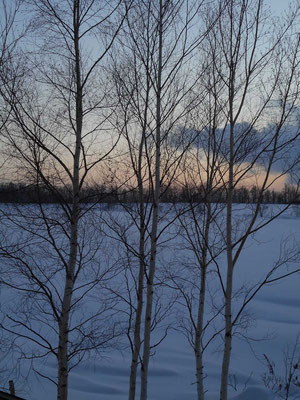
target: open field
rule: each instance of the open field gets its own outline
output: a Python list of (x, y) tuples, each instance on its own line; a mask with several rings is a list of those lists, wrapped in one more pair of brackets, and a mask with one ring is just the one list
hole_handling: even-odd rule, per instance
[[(261, 400), (273, 399), (275, 395), (265, 390), (262, 377), (268, 370), (263, 354), (275, 363), (276, 373), (284, 375), (284, 352), (288, 345), (293, 346), (300, 331), (299, 296), (300, 275), (295, 274), (261, 289), (245, 310), (243, 317), (234, 337), (231, 364), (231, 399), (250, 400), (254, 398)], [(193, 265), (192, 253), (183, 246), (184, 239), (175, 221), (164, 232), (160, 238), (159, 259), (157, 277), (161, 283), (157, 289), (157, 295), (163, 308), (172, 304), (166, 315), (153, 333), (152, 343), (160, 340), (168, 327), (168, 334), (161, 344), (154, 349), (150, 367), (149, 400), (185, 400), (196, 399), (195, 370), (193, 352), (180, 327), (187, 314), (182, 297), (177, 297), (170, 279), (191, 276), (195, 279), (197, 272)], [(236, 297), (233, 310), (238, 310), (249, 290), (257, 284), (279, 259), (296, 251), (300, 235), (300, 226), (296, 211), (291, 208), (250, 238), (236, 267), (234, 286)], [(92, 354), (70, 373), (70, 399), (75, 400), (121, 400), (127, 398), (130, 363), (130, 351), (126, 337), (119, 332), (113, 343), (98, 354)], [(126, 213), (121, 208), (115, 207), (111, 209), (93, 211), (93, 218), (99, 217), (98, 232), (94, 226), (89, 227), (101, 240), (101, 246), (93, 262), (112, 266), (107, 284), (95, 287), (85, 302), (74, 313), (73, 318), (77, 319), (97, 306), (113, 290), (126, 297), (125, 282), (130, 261), (134, 270), (134, 261), (128, 259), (121, 244), (116, 241), (110, 229), (115, 221), (126, 227)], [(218, 398), (220, 369), (222, 352), (222, 340), (217, 336), (204, 352), (207, 399), (213, 400)], [(55, 386), (30, 371), (26, 382), (20, 377), (16, 384), (17, 392), (32, 400), (55, 398)], [(26, 300), (15, 290), (3, 286), (1, 292), (2, 313), (17, 312), (24, 311), (20, 304)], [(112, 310), (106, 310), (99, 319), (100, 324), (114, 317), (119, 326), (126, 327), (126, 304), (116, 301)], [(213, 307), (222, 302), (216, 275), (212, 266), (209, 287), (211, 297), (207, 301), (207, 320), (209, 320)], [(36, 359), (34, 366), (41, 374), (56, 378), (56, 360), (50, 355), (41, 362)], [(235, 205), (235, 216), (239, 221), (239, 229), (242, 229), (241, 218), (251, 214), (251, 206)], [(11, 241), (24, 239), (28, 233), (16, 232), (13, 226), (10, 231), (6, 221), (6, 235)], [(208, 339), (222, 324), (222, 312), (205, 332)], [(23, 338), (14, 342), (26, 352), (35, 351), (36, 346)], [(18, 355), (11, 352), (4, 358), (1, 369), (8, 371)], [(280, 267), (276, 275), (288, 272), (298, 267), (296, 258), (293, 262)], [(23, 213), (24, 207), (18, 209), (27, 217), (39, 214), (36, 206), (24, 206), (28, 209)], [(42, 243), (27, 243), (31, 248), (36, 246), (37, 250), (35, 257), (41, 257), (41, 264), (45, 265), (45, 255), (40, 254)], [(41, 325), (40, 329), (50, 342), (55, 340), (49, 327)], [(136, 233), (133, 227), (127, 227), (128, 240), (134, 247)], [(174, 211), (163, 205), (162, 210), (167, 212), (161, 227), (174, 216)], [(265, 215), (257, 220), (258, 225), (278, 207), (274, 205), (265, 210)], [(30, 362), (23, 360), (20, 365), (21, 376), (27, 374)], [(2, 270), (9, 276), (8, 265), (2, 262)], [(221, 270), (225, 255), (220, 254), (218, 260)], [(57, 273), (53, 280), (59, 291), (59, 281)], [(47, 212), (53, 212), (53, 206), (45, 206)], [(54, 258), (46, 260), (49, 268)], [(90, 237), (85, 226), (86, 238)], [(91, 242), (86, 253), (93, 247)], [(32, 324), (39, 323), (37, 318)], [(13, 279), (18, 280), (16, 273)]]

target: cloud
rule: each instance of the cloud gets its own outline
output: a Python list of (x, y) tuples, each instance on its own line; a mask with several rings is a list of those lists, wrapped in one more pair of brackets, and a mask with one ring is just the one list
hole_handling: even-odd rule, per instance
[[(251, 163), (262, 168), (267, 167), (271, 160), (272, 166), (271, 172), (276, 173), (282, 173), (290, 168), (291, 165), (298, 161), (300, 153), (300, 131), (298, 126), (294, 125), (286, 125), (279, 130), (275, 124), (270, 124), (259, 130), (254, 127), (248, 122), (243, 122), (235, 124), (233, 135), (233, 153), (235, 164), (247, 163)], [(183, 148), (189, 145), (202, 151), (203, 156), (216, 154), (219, 162), (224, 163), (228, 163), (230, 156), (230, 126), (227, 125), (223, 128), (218, 128), (214, 129), (210, 127), (200, 130), (189, 128), (179, 128), (176, 132), (172, 133), (170, 141), (171, 145), (177, 148)], [(277, 150), (275, 156), (273, 156), (273, 150), (275, 146)]]

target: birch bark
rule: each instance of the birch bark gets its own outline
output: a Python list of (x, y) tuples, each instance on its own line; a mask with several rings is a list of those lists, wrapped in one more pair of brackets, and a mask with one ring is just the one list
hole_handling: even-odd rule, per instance
[(139, 216), (140, 220), (139, 233), (139, 269), (137, 295), (137, 306), (134, 327), (134, 346), (132, 354), (129, 388), (129, 400), (134, 400), (136, 395), (136, 386), (137, 370), (139, 361), (141, 346), (141, 336), (142, 316), (144, 297), (144, 280), (146, 267), (145, 260), (145, 235), (146, 231), (145, 218), (144, 195), (142, 172), (142, 163), (145, 140), (147, 122), (148, 100), (148, 92), (147, 90), (146, 99), (146, 104), (144, 116), (144, 128), (139, 149), (137, 179), (138, 177), (139, 203)]
[(158, 64), (156, 90), (156, 125), (155, 148), (155, 184), (153, 196), (153, 209), (151, 233), (151, 241), (150, 260), (149, 271), (146, 277), (147, 281), (146, 306), (145, 314), (144, 337), (144, 343), (142, 364), (141, 373), (141, 400), (147, 400), (148, 376), (148, 372), (151, 346), (150, 342), (152, 318), (153, 290), (153, 285), (156, 266), (157, 238), (160, 192), (160, 169), (161, 147), (161, 102), (162, 80), (162, 59), (163, 37), (163, 0), (159, 0), (158, 30)]
[(74, 0), (73, 8), (74, 50), (74, 55), (76, 87), (76, 139), (73, 166), (72, 189), (72, 207), (70, 223), (71, 226), (69, 250), (69, 259), (66, 271), (66, 278), (62, 304), (62, 308), (59, 323), (59, 328), (58, 363), (58, 377), (57, 396), (58, 400), (67, 400), (68, 396), (68, 375), (69, 371), (68, 364), (68, 351), (69, 323), (75, 277), (75, 272), (77, 259), (78, 243), (78, 225), (80, 209), (79, 200), (79, 182), (80, 178), (79, 173), (81, 149), (81, 145), (83, 118), (83, 110), (82, 103), (83, 95), (82, 90), (80, 62), (81, 62), (79, 42), (80, 12), (80, 0)]

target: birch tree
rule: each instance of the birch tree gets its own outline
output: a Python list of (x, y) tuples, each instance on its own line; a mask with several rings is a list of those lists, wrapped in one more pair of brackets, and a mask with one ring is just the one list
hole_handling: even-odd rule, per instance
[[(111, 140), (100, 133), (108, 129), (106, 111), (112, 99), (107, 95), (101, 68), (128, 12), (129, 2), (118, 1), (107, 3), (80, 0), (56, 2), (46, 0), (28, 1), (34, 22), (33, 37), (35, 48), (24, 49), (22, 62), (26, 73), (23, 78), (4, 81), (1, 93), (6, 103), (11, 109), (11, 117), (5, 132), (5, 143), (11, 147), (16, 166), (23, 165), (19, 177), (37, 186), (37, 191), (44, 189), (56, 197), (58, 205), (50, 209), (40, 203), (38, 210), (19, 209), (13, 218), (8, 209), (2, 209), (2, 216), (6, 223), (7, 232), (13, 229), (21, 229), (21, 233), (10, 237), (3, 231), (1, 255), (13, 265), (13, 280), (9, 271), (2, 283), (35, 301), (37, 315), (33, 315), (24, 304), (23, 317), (9, 317), (15, 328), (3, 326), (18, 337), (25, 338), (41, 348), (38, 359), (52, 354), (57, 359), (57, 378), (47, 377), (57, 385), (57, 399), (68, 399), (68, 373), (92, 350), (106, 347), (120, 331), (108, 315), (108, 303), (100, 304), (97, 309), (86, 313), (85, 318), (76, 316), (76, 309), (90, 293), (112, 274), (111, 269), (97, 258), (101, 250), (101, 240), (97, 242), (88, 230), (93, 228), (91, 219), (87, 224), (83, 190), (89, 175), (113, 149), (117, 142), (117, 137)], [(51, 327), (53, 336), (49, 337), (43, 329)], [(28, 241), (27, 251), (22, 244), (23, 239)], [(95, 322), (102, 318), (102, 328)], [(15, 71), (20, 66), (16, 62)]]
[[(264, 286), (290, 275), (281, 269), (287, 263), (296, 259), (297, 250), (290, 250), (290, 254), (280, 255), (279, 259), (263, 278), (249, 289), (239, 305), (232, 303), (237, 290), (233, 287), (233, 279), (241, 252), (250, 236), (281, 214), (283, 209), (261, 222), (258, 218), (264, 196), (273, 184), (297, 169), (298, 158), (292, 148), (298, 146), (299, 124), (296, 119), (299, 100), (299, 40), (295, 32), (299, 8), (295, 7), (275, 33), (266, 30), (266, 19), (271, 17), (264, 13), (263, 2), (229, 1), (225, 6), (217, 24), (210, 29), (200, 53), (208, 66), (210, 84), (201, 90), (207, 94), (201, 110), (194, 114), (202, 124), (197, 134), (190, 124), (188, 132), (196, 136), (183, 168), (184, 173), (179, 184), (185, 186), (190, 195), (189, 210), (178, 218), (185, 243), (184, 247), (194, 254), (194, 265), (187, 262), (187, 277), (178, 275), (171, 277), (176, 290), (180, 292), (187, 311), (181, 322), (184, 332), (193, 348), (195, 354), (198, 398), (202, 400), (205, 396), (203, 380), (204, 359), (203, 352), (210, 341), (224, 331), (224, 348), (221, 379), (220, 399), (227, 399), (229, 368), (233, 335), (242, 323), (243, 313), (249, 303)], [(214, 263), (212, 272), (218, 276), (220, 284), (219, 290), (223, 292), (224, 304), (215, 308), (215, 314), (211, 318), (220, 322), (219, 317), (224, 312), (224, 327), (219, 325), (205, 342), (204, 338), (208, 325), (203, 322), (209, 311), (206, 295), (207, 267)], [(250, 216), (238, 216), (234, 211), (234, 192), (244, 183), (255, 181), (260, 189)], [(226, 224), (222, 223), (223, 216), (220, 205), (217, 213), (211, 214), (218, 200), (217, 192), (226, 205)], [(217, 257), (225, 249), (227, 257), (226, 277)], [(209, 113), (208, 122), (203, 123), (205, 114), (204, 103), (214, 99), (207, 109)], [(217, 11), (210, 9), (207, 15), (208, 22)], [(299, 182), (295, 182), (295, 200), (299, 194), (297, 189)], [(191, 271), (196, 271), (197, 278), (190, 278)], [(217, 240), (212, 230), (219, 232)], [(224, 234), (221, 226), (227, 226)], [(212, 243), (218, 243), (218, 251)], [(211, 202), (212, 189), (214, 189), (214, 196)], [(201, 82), (204, 86), (205, 80), (202, 76)], [(226, 192), (226, 200), (221, 196)]]
[[(297, 126), (289, 126), (289, 131), (285, 128), (290, 122), (290, 117), (299, 102), (299, 38), (295, 33), (295, 25), (299, 16), (299, 7), (295, 5), (291, 12), (273, 33), (267, 30), (268, 23), (263, 1), (237, 1), (233, 0), (228, 2), (216, 28), (211, 31), (208, 39), (212, 49), (218, 49), (218, 57), (224, 62), (218, 73), (225, 86), (224, 94), (227, 106), (224, 110), (224, 134), (226, 138), (227, 156), (227, 170), (223, 177), (226, 187), (227, 198), (226, 203), (226, 278), (224, 282), (224, 318), (225, 322), (224, 339), (224, 348), (221, 377), (220, 400), (227, 400), (229, 370), (233, 330), (237, 320), (233, 314), (232, 302), (234, 273), (242, 250), (250, 234), (257, 231), (273, 219), (259, 223), (257, 219), (264, 192), (281, 176), (288, 174), (297, 161), (297, 157), (287, 165), (284, 161), (287, 150), (297, 143), (299, 131)], [(259, 195), (250, 218), (241, 223), (235, 219), (233, 207), (233, 192), (243, 179), (251, 177), (259, 169), (260, 183)], [(281, 164), (280, 173), (274, 173), (275, 162)], [(269, 111), (276, 103), (276, 115)], [(256, 102), (252, 100), (255, 92)], [(245, 124), (239, 124), (244, 120)]]
[[(18, 49), (18, 44), (27, 31), (25, 26), (18, 30), (16, 28), (16, 20), (19, 15), (20, 7), (20, 1), (12, 1), (10, 2), (3, 0), (0, 3), (0, 81), (4, 81), (6, 82), (9, 77), (8, 72), (12, 63), (16, 56)], [(4, 102), (0, 92), (0, 144), (3, 145), (2, 140), (5, 127), (9, 119), (11, 108)], [(5, 336), (5, 332), (1, 329), (1, 360), (7, 363), (7, 355), (9, 355), (11, 351), (11, 338)], [(1, 148), (1, 154), (0, 171), (3, 181), (7, 176), (6, 168), (8, 159), (2, 145)], [(3, 368), (1, 364), (1, 383), (7, 384), (11, 370), (7, 365)], [(2, 304), (0, 304), (1, 309)]]
[[(181, 315), (179, 323), (181, 329), (187, 338), (193, 349), (195, 359), (197, 390), (197, 398), (201, 400), (205, 399), (204, 379), (206, 375), (205, 371), (204, 353), (220, 332), (220, 327), (216, 326), (212, 327), (215, 321), (219, 319), (222, 309), (214, 299), (213, 293), (220, 290), (219, 284), (215, 288), (216, 275), (220, 273), (218, 258), (225, 250), (222, 231), (224, 222), (223, 214), (224, 210), (223, 195), (224, 187), (221, 177), (221, 171), (226, 169), (225, 154), (221, 152), (223, 138), (217, 128), (218, 112), (221, 108), (221, 101), (218, 96), (219, 90), (216, 82), (211, 86), (214, 74), (210, 71), (208, 81), (210, 91), (206, 92), (204, 84), (203, 90), (206, 94), (206, 110), (204, 103), (197, 111), (197, 115), (201, 115), (196, 124), (190, 128), (190, 134), (195, 136), (192, 145), (186, 153), (182, 165), (181, 183), (187, 192), (188, 198), (187, 205), (178, 207), (178, 227), (183, 243), (183, 249), (191, 254), (189, 258), (184, 252), (183, 260), (179, 259), (179, 271), (172, 279), (175, 290), (179, 292), (186, 309), (185, 315)], [(182, 265), (186, 265), (186, 275), (182, 270)]]
[[(138, 192), (138, 204), (135, 209), (130, 205), (122, 204), (136, 228), (139, 239), (136, 247), (128, 244), (128, 236), (118, 235), (125, 247), (139, 261), (138, 278), (133, 278), (135, 282), (134, 322), (130, 312), (133, 333), (130, 339), (132, 351), (130, 386), (129, 399), (135, 399), (137, 366), (140, 362), (142, 378), (141, 398), (146, 399), (147, 392), (148, 367), (152, 344), (150, 339), (154, 321), (152, 313), (157, 255), (159, 239), (163, 232), (159, 222), (163, 220), (163, 215), (158, 212), (162, 191), (169, 187), (173, 180), (185, 150), (188, 146), (188, 140), (183, 147), (172, 140), (175, 131), (181, 129), (187, 122), (190, 111), (202, 100), (202, 94), (196, 93), (197, 77), (193, 70), (192, 59), (198, 44), (206, 34), (195, 22), (205, 1), (180, 2), (160, 1), (142, 1), (135, 6), (119, 37), (120, 44), (113, 59), (113, 69), (112, 73), (119, 102), (115, 123), (124, 138), (128, 151), (129, 164), (123, 159), (121, 166), (126, 166), (128, 180), (124, 187), (129, 191), (136, 187)], [(142, 327), (143, 310), (144, 314), (144, 327)], [(119, 180), (121, 186), (123, 177)]]

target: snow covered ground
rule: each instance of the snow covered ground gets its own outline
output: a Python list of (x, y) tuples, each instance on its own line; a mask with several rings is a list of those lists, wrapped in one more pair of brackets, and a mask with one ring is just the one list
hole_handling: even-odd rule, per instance
[[(275, 363), (275, 370), (284, 376), (284, 352), (288, 346), (293, 346), (300, 331), (300, 275), (296, 274), (267, 286), (259, 292), (247, 308), (248, 316), (248, 328), (243, 337), (242, 330), (234, 338), (231, 362), (231, 379), (230, 400), (271, 400), (277, 397), (264, 388), (262, 377), (267, 370), (263, 353)], [(175, 329), (170, 329), (167, 338), (157, 347), (151, 361), (149, 383), (149, 400), (196, 400), (196, 391), (194, 361), (192, 349), (183, 334)], [(300, 221), (294, 210), (290, 209), (270, 224), (250, 238), (235, 270), (235, 288), (247, 288), (259, 281), (278, 259), (284, 248), (291, 249), (298, 240), (300, 244)], [(96, 358), (92, 358), (76, 367), (70, 374), (70, 400), (123, 400), (127, 398), (130, 360), (129, 350), (124, 347), (122, 351), (112, 350)], [(218, 400), (220, 368), (222, 355), (221, 342), (217, 340), (205, 352), (205, 364), (207, 400)], [(17, 394), (22, 395), (29, 400), (49, 400), (55, 398), (56, 393), (54, 385), (30, 373), (26, 384), (18, 381), (16, 385)], [(170, 244), (171, 252), (164, 244), (164, 260), (177, 261), (181, 259), (176, 253), (177, 242)], [(55, 376), (55, 363), (50, 360), (43, 364), (43, 371)], [(281, 269), (285, 272), (297, 267), (297, 262)], [(177, 328), (175, 319), (172, 328)], [(159, 330), (154, 336), (159, 337)], [(171, 313), (173, 318), (177, 313)], [(264, 220), (260, 217), (259, 222)]]

